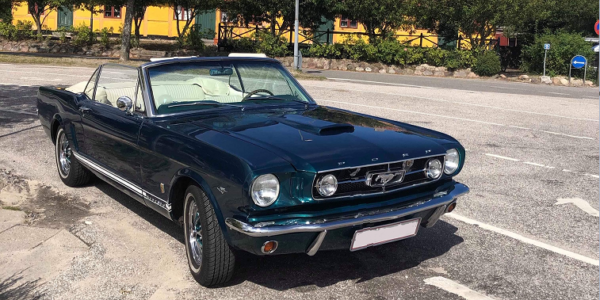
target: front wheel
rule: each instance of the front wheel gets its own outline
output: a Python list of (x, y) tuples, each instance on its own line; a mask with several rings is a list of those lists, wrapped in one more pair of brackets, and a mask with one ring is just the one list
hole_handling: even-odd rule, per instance
[(92, 174), (79, 163), (73, 154), (72, 146), (67, 138), (67, 137), (63, 128), (60, 127), (56, 135), (55, 148), (56, 163), (57, 165), (59, 175), (64, 184), (71, 187), (81, 186), (89, 182), (92, 178)]
[(197, 282), (204, 286), (212, 286), (224, 283), (230, 280), (233, 274), (235, 259), (234, 253), (227, 243), (219, 226), (213, 207), (205, 193), (198, 187), (193, 185), (188, 187), (185, 193), (184, 214), (184, 224), (185, 244), (189, 267), (193, 276)]

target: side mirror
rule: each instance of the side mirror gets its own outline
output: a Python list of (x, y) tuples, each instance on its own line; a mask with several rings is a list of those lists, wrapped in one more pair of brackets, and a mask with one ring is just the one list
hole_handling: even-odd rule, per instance
[(118, 109), (127, 113), (132, 113), (133, 102), (132, 101), (129, 97), (125, 96), (122, 96), (118, 98), (116, 104)]

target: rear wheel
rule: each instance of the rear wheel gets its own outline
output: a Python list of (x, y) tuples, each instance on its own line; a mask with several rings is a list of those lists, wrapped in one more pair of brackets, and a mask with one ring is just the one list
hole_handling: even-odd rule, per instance
[(188, 187), (185, 193), (184, 204), (184, 222), (185, 244), (189, 267), (192, 274), (196, 281), (204, 286), (212, 286), (224, 283), (230, 280), (233, 274), (235, 260), (234, 253), (227, 243), (219, 226), (213, 207), (205, 193), (197, 186), (193, 185)]
[(56, 162), (59, 175), (64, 184), (72, 187), (84, 185), (90, 181), (93, 175), (79, 163), (73, 154), (72, 148), (63, 128), (59, 128), (57, 134), (56, 134), (55, 149)]

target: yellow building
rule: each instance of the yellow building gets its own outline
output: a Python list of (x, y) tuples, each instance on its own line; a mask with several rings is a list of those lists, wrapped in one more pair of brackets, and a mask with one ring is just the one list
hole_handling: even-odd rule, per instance
[[(173, 7), (154, 7), (148, 7), (140, 28), (141, 35), (146, 36), (159, 36), (176, 37), (177, 35), (176, 18)], [(85, 25), (89, 26), (91, 15), (90, 10), (80, 9), (70, 9), (67, 7), (62, 7), (57, 10), (49, 12), (48, 16), (42, 16), (46, 18), (42, 26), (44, 30), (56, 30), (60, 27), (65, 27)], [(95, 9), (102, 12), (94, 14), (93, 19), (93, 26), (94, 30), (99, 30), (103, 28), (113, 28), (114, 33), (118, 33), (123, 24), (126, 8), (117, 6), (100, 6)], [(27, 3), (23, 3), (13, 8), (13, 22), (22, 21), (33, 21), (32, 17), (29, 13)], [(216, 24), (214, 11), (209, 13), (197, 16), (191, 23), (201, 22), (208, 18), (209, 19), (208, 26), (203, 28), (211, 28), (214, 30)], [(179, 15), (180, 21), (180, 28), (184, 28), (186, 15), (184, 11)]]
[[(173, 7), (164, 7), (152, 6), (147, 8), (145, 15), (140, 28), (140, 34), (144, 36), (159, 37), (177, 37), (177, 31), (175, 13)], [(368, 40), (366, 34), (359, 34), (366, 32), (362, 24), (344, 17), (339, 17), (334, 20), (328, 22), (320, 27), (318, 31), (322, 33), (316, 38), (322, 42), (340, 43), (349, 38)], [(81, 9), (71, 9), (67, 7), (62, 7), (57, 10), (49, 12), (43, 24), (43, 30), (56, 30), (61, 27), (65, 27), (85, 25), (89, 26), (91, 15), (89, 10)], [(228, 26), (233, 37), (251, 36), (254, 28), (264, 28), (263, 24), (253, 24), (248, 28), (233, 27), (232, 23), (227, 23), (227, 15), (219, 10), (197, 15), (191, 24), (199, 24), (203, 30), (211, 29), (217, 32), (220, 23), (224, 26)], [(102, 12), (93, 15), (93, 30), (99, 30), (112, 27), (114, 33), (118, 33), (123, 23), (126, 8), (117, 6), (102, 6), (95, 9)], [(409, 31), (399, 30), (395, 33), (400, 41), (405, 41), (410, 45), (415, 46), (432, 47), (438, 42), (438, 38), (425, 30), (416, 29)], [(23, 3), (13, 8), (13, 22), (22, 21), (34, 21), (28, 11), (27, 3)], [(301, 35), (299, 42), (310, 42), (307, 37)], [(283, 35), (288, 40), (293, 40), (292, 35), (288, 33)], [(182, 10), (179, 16), (185, 19), (188, 15)], [(180, 20), (180, 29), (185, 25), (185, 21)], [(323, 33), (328, 30), (332, 33), (328, 35)], [(217, 35), (215, 35), (214, 43), (217, 43)]]

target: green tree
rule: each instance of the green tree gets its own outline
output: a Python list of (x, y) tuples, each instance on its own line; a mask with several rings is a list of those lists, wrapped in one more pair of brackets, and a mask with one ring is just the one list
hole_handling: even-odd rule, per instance
[(520, 15), (517, 31), (521, 33), (529, 33), (536, 34), (548, 32), (566, 31), (567, 32), (581, 33), (587, 36), (596, 36), (593, 26), (598, 18), (599, 12), (598, 0), (572, 0), (568, 1), (552, 0), (528, 0), (522, 7), (523, 11)]
[(518, 22), (522, 21), (521, 14), (525, 11), (521, 8), (527, 4), (527, 1), (524, 2), (515, 0), (495, 0), (493, 1), (485, 0), (419, 0), (417, 5), (412, 6), (415, 21), (422, 27), (431, 29), (443, 35), (447, 35), (452, 32), (456, 33), (460, 32), (471, 44), (475, 48), (486, 45), (486, 40), (494, 34), (497, 27), (502, 26), (507, 28), (507, 32), (516, 27)]
[(414, 19), (411, 15), (415, 3), (409, 0), (347, 0), (336, 3), (336, 11), (349, 18), (357, 21), (364, 25), (370, 40), (372, 42), (377, 34), (385, 35), (394, 32), (402, 26), (412, 24)]
[[(28, 12), (32, 17), (37, 28), (37, 33), (41, 38), (42, 32), (42, 28), (44, 23), (50, 12), (57, 10), (57, 8), (65, 4), (66, 0), (29, 0), (25, 1), (11, 0), (12, 6), (18, 6), (24, 4), (28, 5)], [(1, 5), (5, 5), (4, 3), (0, 3)]]
[[(178, 41), (180, 45), (183, 45), (183, 41), (186, 34), (190, 28), (196, 16), (203, 13), (217, 8), (221, 2), (221, 0), (170, 0), (166, 3), (173, 8), (175, 12), (176, 24), (177, 31), (178, 35)], [(180, 21), (185, 21), (184, 25), (181, 28)]]
[[(262, 23), (264, 22), (269, 24), (269, 29), (272, 35), (281, 35), (286, 31), (293, 30), (295, 15), (295, 0), (232, 0), (224, 2), (222, 9), (235, 19), (239, 25), (248, 26), (250, 22)], [(299, 22), (301, 27), (307, 29), (315, 29), (327, 21), (335, 18), (337, 3), (333, 0), (302, 0), (300, 4), (299, 17)]]
[(13, 5), (12, 0), (0, 0), (0, 22), (11, 23), (12, 21), (12, 11)]
[(82, 0), (69, 0), (74, 7), (82, 10), (86, 10), (90, 12), (90, 23), (89, 27), (92, 34), (90, 34), (90, 38), (89, 42), (90, 44), (94, 42), (93, 26), (94, 16), (96, 14), (105, 12), (103, 11), (104, 5), (109, 4), (109, 2), (105, 0), (84, 0), (84, 2), (79, 2)]

